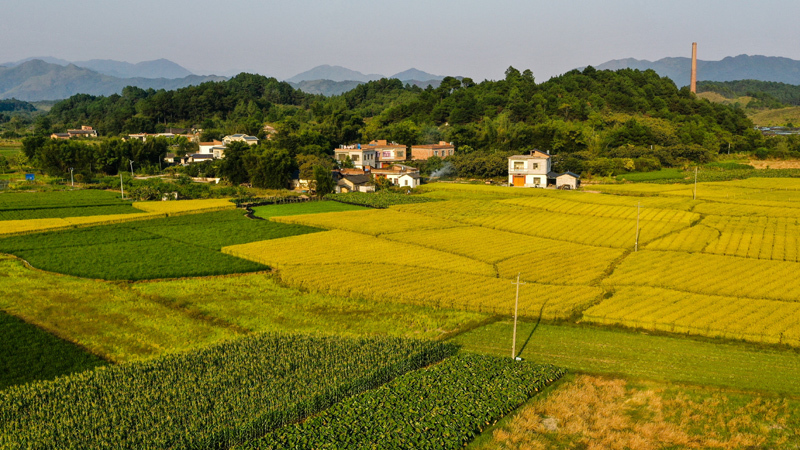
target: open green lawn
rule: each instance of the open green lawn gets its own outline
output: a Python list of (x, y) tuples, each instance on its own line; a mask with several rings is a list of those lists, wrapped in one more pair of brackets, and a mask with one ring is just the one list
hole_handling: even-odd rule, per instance
[[(717, 386), (800, 396), (798, 377), (800, 373), (800, 352), (793, 350), (783, 350), (744, 344), (707, 341), (609, 329), (563, 325), (550, 325), (519, 322), (517, 342), (521, 357), (535, 362), (555, 364), (576, 371), (597, 374), (608, 374), (665, 381)], [(454, 337), (454, 342), (462, 344), (466, 350), (511, 357), (512, 321), (500, 321)]]
[(64, 276), (29, 269), (13, 258), (0, 256), (0, 308), (64, 339), (78, 344), (114, 362), (122, 362), (149, 358), (163, 354), (207, 345), (222, 340), (232, 339), (254, 332), (318, 332), (352, 336), (385, 335), (432, 339), (477, 325), (487, 317), (481, 314), (394, 304), (384, 304), (328, 295), (315, 294), (281, 286), (269, 275), (257, 274), (124, 284)]
[(60, 376), (89, 369), (106, 364), (104, 360), (69, 342), (62, 340), (43, 330), (5, 312), (0, 309), (0, 390), (10, 386), (27, 383), (36, 380), (48, 380)]

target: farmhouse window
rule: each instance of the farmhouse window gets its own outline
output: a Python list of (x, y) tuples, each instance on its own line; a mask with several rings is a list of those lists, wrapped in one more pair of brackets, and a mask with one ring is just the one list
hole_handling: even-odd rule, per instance
[(514, 170), (523, 170), (524, 168), (524, 162), (520, 161), (514, 161)]

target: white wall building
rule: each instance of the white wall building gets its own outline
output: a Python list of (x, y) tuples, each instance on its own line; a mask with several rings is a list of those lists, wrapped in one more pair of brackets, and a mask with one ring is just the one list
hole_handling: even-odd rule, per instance
[(538, 187), (545, 188), (547, 185), (548, 174), (551, 170), (551, 160), (549, 154), (536, 150), (532, 150), (529, 155), (516, 155), (508, 157), (508, 169), (509, 175), (508, 181), (509, 185), (519, 187)]
[(355, 168), (362, 169), (366, 167), (375, 168), (377, 165), (377, 154), (376, 150), (368, 147), (363, 148), (359, 145), (351, 145), (347, 146), (343, 145), (339, 148), (334, 150), (336, 160), (342, 162), (348, 158), (352, 161)]

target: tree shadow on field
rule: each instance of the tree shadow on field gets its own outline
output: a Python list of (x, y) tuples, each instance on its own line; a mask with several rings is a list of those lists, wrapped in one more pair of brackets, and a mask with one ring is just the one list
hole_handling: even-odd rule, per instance
[(537, 329), (540, 324), (543, 315), (543, 311), (548, 301), (547, 299), (542, 305), (539, 312), (538, 316), (533, 328), (520, 349), (516, 354), (515, 357), (519, 357), (527, 346)]

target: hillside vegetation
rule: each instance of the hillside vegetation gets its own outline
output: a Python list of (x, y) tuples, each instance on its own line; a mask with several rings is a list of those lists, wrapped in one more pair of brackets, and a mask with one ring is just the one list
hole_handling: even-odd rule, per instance
[[(701, 100), (652, 71), (622, 70), (615, 72), (593, 70), (574, 71), (538, 84), (528, 70), (521, 72), (511, 67), (503, 80), (477, 83), (470, 79), (445, 78), (437, 88), (422, 89), (390, 78), (364, 83), (337, 97), (315, 96), (293, 89), (289, 84), (261, 76), (241, 74), (228, 81), (165, 91), (126, 88), (122, 94), (105, 97), (77, 95), (53, 106), (41, 131), (89, 123), (107, 135), (156, 131), (166, 124), (185, 126), (201, 125), (204, 141), (237, 132), (266, 137), (262, 124), (271, 123), (278, 132), (234, 159), (240, 162), (216, 161), (203, 169), (210, 176), (217, 174), (236, 183), (249, 182), (264, 186), (264, 178), (279, 179), (298, 165), (300, 155), (327, 156), (339, 145), (384, 138), (409, 145), (447, 141), (455, 143), (458, 152), (448, 159), (461, 176), (493, 177), (505, 174), (506, 156), (536, 147), (552, 151), (556, 170), (603, 174), (649, 170), (711, 160), (731, 142), (741, 151), (754, 151), (765, 144), (761, 135), (752, 130), (752, 123), (740, 109)], [(61, 161), (74, 155), (86, 155), (80, 166), (112, 173), (123, 164), (115, 145), (65, 150), (79, 144), (31, 142), (26, 146), (28, 158), (44, 171), (49, 167), (45, 155), (61, 155)], [(138, 164), (157, 164), (157, 159), (145, 152), (141, 160), (135, 151), (120, 150)]]

